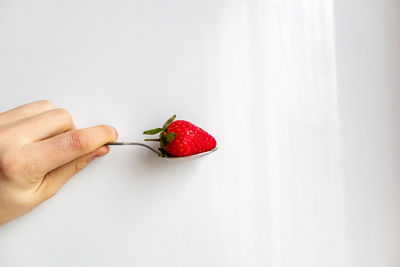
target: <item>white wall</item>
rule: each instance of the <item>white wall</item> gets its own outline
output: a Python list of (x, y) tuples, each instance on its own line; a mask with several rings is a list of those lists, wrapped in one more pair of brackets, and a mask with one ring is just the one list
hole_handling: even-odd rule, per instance
[(84, 127), (99, 123), (111, 124), (119, 130), (121, 140), (142, 140), (142, 130), (160, 125), (173, 113), (203, 127), (216, 137), (220, 150), (210, 156), (196, 161), (171, 164), (162, 161), (144, 149), (132, 147), (114, 147), (107, 157), (99, 159), (69, 182), (55, 197), (32, 212), (0, 228), (0, 266), (195, 266), (354, 267), (399, 267), (400, 231), (399, 129), (400, 9), (398, 1), (235, 0), (63, 1), (0, 1), (0, 109), (4, 110), (26, 102), (44, 98), (70, 110), (78, 127)]

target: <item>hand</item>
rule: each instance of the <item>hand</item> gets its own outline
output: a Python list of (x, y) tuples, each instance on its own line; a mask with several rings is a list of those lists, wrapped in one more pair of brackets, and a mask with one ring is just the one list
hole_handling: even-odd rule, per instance
[(109, 153), (109, 148), (104, 145), (117, 139), (117, 133), (115, 129), (109, 126), (97, 126), (85, 129), (75, 129), (71, 116), (65, 109), (56, 109), (49, 101), (37, 101), (0, 114), (0, 225), (28, 212), (44, 201), (55, 195), (66, 182), (75, 174), (87, 166), (95, 158)]

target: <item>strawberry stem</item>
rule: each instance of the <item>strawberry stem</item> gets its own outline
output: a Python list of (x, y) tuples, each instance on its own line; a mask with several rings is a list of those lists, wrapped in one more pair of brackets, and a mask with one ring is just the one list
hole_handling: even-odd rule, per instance
[(144, 141), (155, 141), (160, 142), (160, 139), (144, 139)]

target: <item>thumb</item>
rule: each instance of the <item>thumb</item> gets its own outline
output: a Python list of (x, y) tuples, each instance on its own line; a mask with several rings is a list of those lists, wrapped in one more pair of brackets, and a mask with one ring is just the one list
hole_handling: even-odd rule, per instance
[(90, 153), (80, 157), (66, 164), (55, 169), (47, 174), (41, 184), (37, 190), (40, 196), (42, 201), (46, 200), (50, 198), (55, 195), (68, 180), (80, 171), (84, 169), (94, 158), (99, 157), (106, 155), (109, 151), (109, 146), (103, 146)]

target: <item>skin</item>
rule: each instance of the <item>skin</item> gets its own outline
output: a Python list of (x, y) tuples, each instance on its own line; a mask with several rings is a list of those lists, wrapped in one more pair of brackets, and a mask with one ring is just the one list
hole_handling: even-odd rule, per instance
[(102, 125), (84, 129), (76, 129), (70, 114), (64, 109), (57, 108), (49, 101), (44, 100), (24, 105), (0, 114), (0, 226), (30, 211), (43, 202), (55, 195), (70, 178), (88, 165), (93, 159), (107, 154), (110, 150), (105, 144), (116, 140), (119, 134), (113, 127)]

